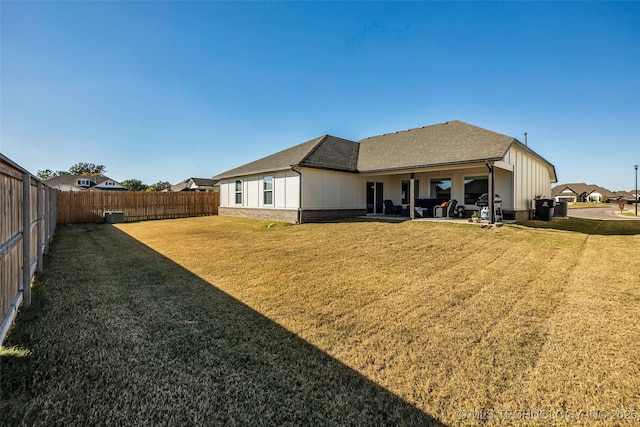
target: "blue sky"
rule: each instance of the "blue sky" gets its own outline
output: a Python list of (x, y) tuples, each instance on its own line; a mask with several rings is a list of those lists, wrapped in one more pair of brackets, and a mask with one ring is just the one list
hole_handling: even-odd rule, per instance
[(640, 163), (640, 2), (346, 2), (233, 2), (0, 2), (1, 34), (0, 73), (0, 152), (35, 174), (39, 169), (65, 170), (79, 161), (106, 165), (107, 175), (119, 181), (134, 178), (150, 184), (160, 181), (175, 183), (189, 177), (208, 177), (326, 133), (352, 140), (452, 120), (460, 120), (521, 139), (527, 131), (529, 146), (555, 165), (560, 182), (592, 182), (614, 190), (634, 188), (634, 164)]

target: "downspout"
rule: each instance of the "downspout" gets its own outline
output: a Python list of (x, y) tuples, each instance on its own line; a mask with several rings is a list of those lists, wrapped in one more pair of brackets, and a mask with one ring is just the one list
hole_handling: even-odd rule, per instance
[(297, 165), (291, 165), (291, 170), (299, 175), (299, 205), (297, 215), (297, 224), (302, 224), (302, 175), (301, 171), (296, 170), (295, 167)]
[(494, 166), (490, 165), (488, 161), (485, 161), (485, 164), (489, 170), (489, 183), (488, 206), (490, 213), (490, 223), (493, 224), (495, 223), (495, 214), (494, 201), (495, 197), (494, 176)]

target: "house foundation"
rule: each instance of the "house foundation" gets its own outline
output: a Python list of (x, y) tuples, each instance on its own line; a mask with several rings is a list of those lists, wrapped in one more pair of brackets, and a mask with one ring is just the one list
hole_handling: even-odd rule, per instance
[[(218, 215), (223, 216), (238, 217), (256, 219), (279, 221), (293, 223), (298, 223), (298, 209), (272, 209), (250, 208), (222, 207), (218, 207)], [(313, 210), (303, 210), (300, 212), (301, 223), (306, 223), (325, 222), (329, 221), (353, 218), (366, 215), (366, 209), (335, 209)]]

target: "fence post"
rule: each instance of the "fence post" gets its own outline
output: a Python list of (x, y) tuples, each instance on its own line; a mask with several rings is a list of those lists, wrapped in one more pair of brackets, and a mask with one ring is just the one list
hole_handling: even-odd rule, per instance
[(30, 284), (31, 280), (30, 253), (30, 244), (31, 206), (30, 199), (31, 175), (28, 173), (23, 173), (22, 177), (23, 183), (22, 230), (23, 264), (22, 284), (23, 298), (23, 303), (25, 308), (29, 308), (31, 304), (31, 293)]
[(44, 203), (42, 191), (43, 187), (42, 183), (39, 179), (37, 182), (37, 248), (36, 252), (37, 262), (37, 266), (36, 271), (40, 274), (43, 270), (43, 258), (44, 250), (43, 246), (44, 226)]
[(48, 254), (49, 243), (50, 229), (50, 219), (51, 215), (50, 210), (50, 192), (48, 188), (44, 188), (44, 209), (43, 207), (44, 212), (44, 239), (43, 254)]

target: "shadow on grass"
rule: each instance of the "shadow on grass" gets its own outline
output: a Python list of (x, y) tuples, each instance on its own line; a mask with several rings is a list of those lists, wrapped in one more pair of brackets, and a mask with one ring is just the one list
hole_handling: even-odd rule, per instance
[(575, 232), (592, 235), (636, 235), (640, 234), (640, 221), (620, 220), (600, 220), (577, 218), (570, 217), (568, 218), (555, 218), (551, 221), (547, 221), (531, 220), (520, 223), (526, 227), (552, 229)]
[[(0, 410), (4, 425), (383, 425), (443, 425), (433, 418), (280, 326), (269, 319), (114, 227), (106, 225), (77, 225), (59, 228), (45, 265), (45, 272), (36, 281), (32, 308), (21, 312), (5, 343), (6, 347), (20, 350), (0, 355)], [(202, 259), (203, 263), (215, 264), (215, 260)]]

